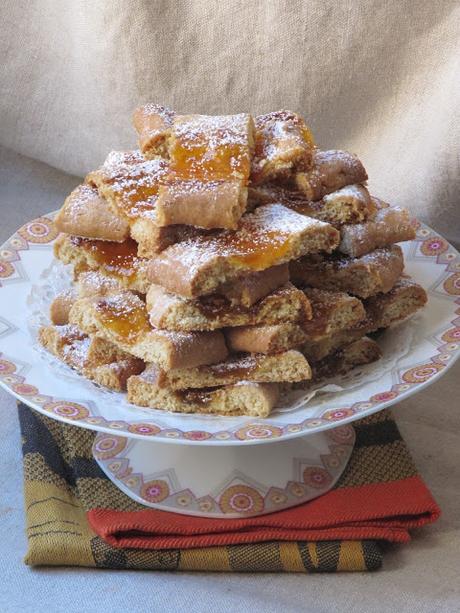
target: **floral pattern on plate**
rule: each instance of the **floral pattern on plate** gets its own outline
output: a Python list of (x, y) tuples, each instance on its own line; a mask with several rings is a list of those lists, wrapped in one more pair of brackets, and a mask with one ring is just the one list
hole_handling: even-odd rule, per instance
[(287, 445), (282, 442), (269, 446), (246, 447), (241, 458), (241, 450), (206, 448), (199, 455), (194, 448), (185, 449), (141, 440), (135, 440), (104, 433), (98, 434), (93, 445), (93, 454), (100, 467), (117, 487), (141, 504), (166, 511), (199, 516), (234, 518), (256, 516), (284, 509), (309, 501), (329, 491), (335, 484), (344, 470), (352, 452), (356, 436), (352, 426), (347, 425), (322, 433), (289, 441)]

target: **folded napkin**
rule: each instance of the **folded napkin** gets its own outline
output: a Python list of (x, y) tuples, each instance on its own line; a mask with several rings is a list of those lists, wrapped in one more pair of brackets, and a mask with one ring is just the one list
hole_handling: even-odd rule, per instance
[(39, 414), (20, 404), (19, 413), (23, 443), (26, 512), (29, 547), (25, 562), (31, 565), (65, 565), (172, 570), (294, 572), (373, 570), (380, 567), (383, 558), (379, 541), (404, 542), (409, 540), (409, 529), (431, 523), (439, 517), (439, 508), (417, 472), (389, 410), (354, 423), (358, 439), (350, 461), (334, 490), (313, 501), (291, 509), (256, 518), (232, 520), (198, 518), (148, 509), (130, 499), (111, 483), (92, 458), (91, 448), (95, 433), (77, 427), (60, 423)]

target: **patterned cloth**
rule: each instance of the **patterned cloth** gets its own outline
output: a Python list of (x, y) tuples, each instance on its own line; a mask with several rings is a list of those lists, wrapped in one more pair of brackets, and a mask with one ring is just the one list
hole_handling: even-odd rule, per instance
[[(148, 509), (133, 501), (112, 484), (93, 459), (91, 449), (95, 434), (79, 427), (66, 425), (39, 414), (20, 404), (19, 413), (23, 443), (26, 515), (29, 547), (25, 560), (28, 565), (66, 565), (130, 569), (268, 572), (326, 572), (375, 570), (382, 565), (382, 550), (376, 538), (402, 542), (408, 539), (408, 529), (435, 521), (439, 515), (439, 509), (417, 473), (409, 453), (389, 412), (385, 411), (355, 423), (357, 441), (349, 464), (333, 491), (305, 505), (260, 518), (235, 521), (248, 522), (253, 534), (250, 542), (240, 536), (246, 531), (233, 529), (234, 520), (223, 521), (218, 536), (200, 533), (204, 541), (193, 542), (197, 519)], [(315, 502), (322, 515), (327, 507), (331, 509), (320, 530), (311, 527), (315, 513)], [(344, 506), (337, 506), (338, 495), (343, 501), (355, 499), (352, 518)], [(283, 525), (279, 538), (267, 540), (276, 523)], [(301, 529), (292, 532), (287, 517), (296, 517)], [(202, 527), (207, 523), (217, 521), (198, 519)], [(308, 538), (309, 533), (321, 535), (315, 539)], [(365, 509), (366, 513), (357, 514), (357, 507)], [(374, 495), (368, 496), (368, 487), (373, 488)], [(178, 538), (182, 531), (185, 540)], [(160, 522), (163, 530), (156, 529)]]

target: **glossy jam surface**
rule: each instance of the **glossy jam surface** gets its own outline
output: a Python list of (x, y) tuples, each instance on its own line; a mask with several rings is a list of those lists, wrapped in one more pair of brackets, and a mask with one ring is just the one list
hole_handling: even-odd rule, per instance
[(127, 343), (133, 343), (138, 340), (151, 329), (148, 320), (147, 312), (144, 303), (135, 296), (128, 294), (117, 294), (119, 295), (110, 296), (97, 302), (96, 307), (100, 323), (115, 336), (117, 340)]
[(280, 262), (286, 255), (289, 251), (291, 242), (290, 237), (278, 232), (268, 232), (261, 234), (232, 236), (228, 243), (228, 247), (236, 254), (231, 256), (231, 261), (237, 264), (245, 265), (254, 270), (262, 270), (270, 267)]
[[(275, 203), (259, 207), (254, 213), (244, 216), (241, 221), (238, 230), (222, 232), (208, 237), (199, 237), (172, 247), (167, 255), (172, 265), (178, 259), (182, 268), (189, 269), (191, 275), (202, 266), (206, 266), (209, 261), (225, 259), (230, 265), (238, 269), (260, 271), (285, 262), (295, 256), (295, 251), (309, 239), (317, 242), (317, 229), (322, 230), (322, 223), (294, 212), (280, 204)], [(325, 247), (330, 237), (324, 236)]]
[(96, 262), (106, 271), (111, 274), (132, 278), (136, 273), (136, 266), (139, 261), (137, 254), (137, 244), (133, 239), (128, 239), (121, 243), (83, 239), (73, 236), (72, 241), (76, 246), (80, 246), (90, 253)]
[(246, 182), (250, 172), (250, 154), (247, 127), (247, 120), (244, 115), (214, 117), (197, 115), (179, 118), (174, 124), (174, 135), (171, 140), (170, 147), (171, 170), (178, 179), (195, 179), (203, 181), (216, 180), (222, 180), (236, 178)]
[(229, 232), (222, 235), (220, 240), (224, 250), (230, 255), (230, 261), (253, 270), (262, 270), (278, 264), (287, 258), (298, 234), (306, 230), (314, 221), (300, 215), (279, 204), (272, 204), (258, 208), (253, 214), (246, 216), (241, 224), (239, 232)]
[(153, 210), (157, 201), (160, 184), (159, 182), (152, 185), (136, 185), (135, 189), (126, 189), (121, 193), (117, 193), (117, 204), (125, 215), (130, 219), (135, 219), (144, 215)]

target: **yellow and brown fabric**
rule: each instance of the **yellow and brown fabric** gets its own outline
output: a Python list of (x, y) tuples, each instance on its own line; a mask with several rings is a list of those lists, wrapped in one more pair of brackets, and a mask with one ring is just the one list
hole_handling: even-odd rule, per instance
[[(212, 520), (185, 517), (145, 508), (122, 493), (102, 472), (93, 458), (91, 449), (95, 433), (74, 426), (66, 425), (39, 414), (20, 404), (19, 413), (23, 443), (26, 514), (29, 547), (25, 560), (28, 565), (64, 565), (132, 569), (255, 572), (327, 572), (376, 570), (382, 563), (381, 540), (401, 542), (408, 540), (408, 529), (435, 521), (439, 515), (438, 507), (418, 475), (407, 448), (390, 413), (385, 411), (355, 423), (357, 441), (351, 460), (333, 491), (310, 503), (262, 518), (221, 522), (217, 537), (202, 528)], [(366, 506), (370, 491), (374, 502)], [(249, 541), (243, 535), (249, 532), (253, 535)]]

